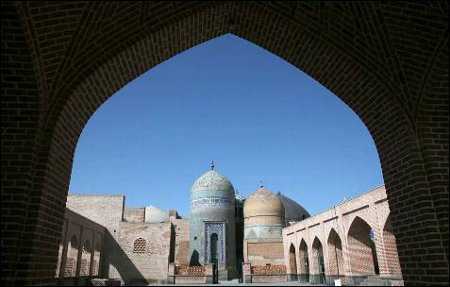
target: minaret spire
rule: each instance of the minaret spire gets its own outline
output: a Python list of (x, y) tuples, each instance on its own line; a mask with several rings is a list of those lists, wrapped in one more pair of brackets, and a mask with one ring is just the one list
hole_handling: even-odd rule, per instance
[(211, 170), (214, 170), (215, 164), (214, 160), (212, 160), (211, 163)]

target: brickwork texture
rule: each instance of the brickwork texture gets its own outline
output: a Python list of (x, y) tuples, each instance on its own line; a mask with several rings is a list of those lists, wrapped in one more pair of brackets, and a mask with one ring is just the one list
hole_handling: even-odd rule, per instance
[[(398, 256), (395, 236), (392, 231), (390, 214), (385, 186), (381, 186), (355, 198), (344, 202), (325, 211), (286, 228), (283, 231), (284, 260), (290, 274), (306, 275), (310, 275), (309, 282), (316, 283), (317, 276), (324, 276), (331, 284), (334, 279), (341, 278), (351, 285), (358, 282), (350, 280), (363, 280), (369, 277), (378, 275), (384, 278), (402, 282), (402, 273)], [(296, 263), (291, 262), (293, 255)]]
[(102, 255), (102, 247), (106, 229), (102, 226), (83, 216), (67, 208), (64, 215), (64, 222), (63, 233), (59, 245), (58, 261), (54, 277), (58, 279), (58, 283), (63, 284), (72, 278), (81, 276), (87, 277), (100, 276), (104, 274), (99, 274), (100, 266), (100, 259)]
[[(149, 69), (185, 50), (220, 35), (232, 33), (264, 48), (302, 70), (334, 93), (358, 115), (370, 131), (378, 150), (389, 201), (391, 229), (396, 239), (401, 269), (406, 283), (413, 285), (448, 283), (448, 67), (448, 1), (369, 1), (365, 2), (315, 1), (286, 2), (282, 1), (178, 1), (106, 2), (84, 1), (57, 2), (27, 1), (1, 1), (1, 44), (2, 54), (1, 77), (1, 118), (2, 266), (2, 284), (47, 284), (53, 282), (58, 258), (58, 244), (64, 224), (64, 213), (75, 148), (83, 127), (99, 106), (118, 90)], [(323, 246), (328, 238), (319, 238)]]

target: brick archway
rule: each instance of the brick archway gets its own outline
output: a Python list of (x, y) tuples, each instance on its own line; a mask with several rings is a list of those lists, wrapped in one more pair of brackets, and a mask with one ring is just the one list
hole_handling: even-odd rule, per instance
[(92, 274), (93, 276), (97, 276), (99, 275), (99, 271), (101, 254), (101, 247), (100, 242), (96, 241), (98, 242), (95, 244), (93, 260), (92, 267)]
[(345, 273), (344, 266), (343, 252), (342, 243), (340, 237), (333, 227), (329, 233), (327, 243), (328, 257), (328, 266), (327, 275), (338, 278), (342, 277)]
[(311, 268), (310, 270), (312, 278), (310, 280), (311, 283), (315, 284), (319, 283), (321, 284), (325, 283), (325, 272), (327, 272), (325, 266), (324, 251), (323, 246), (319, 239), (315, 237), (312, 244), (311, 248), (312, 254), (311, 252), (311, 257), (310, 264)]
[(79, 243), (75, 235), (74, 235), (68, 243), (68, 251), (66, 261), (64, 268), (64, 277), (75, 277), (77, 272), (78, 261), (79, 247)]
[[(2, 197), (8, 203), (1, 220), (12, 224), (2, 225), (2, 231), (8, 238), (2, 251), (2, 265), (7, 267), (1, 280), (7, 283), (46, 283), (52, 280), (57, 258), (57, 244), (60, 233), (75, 147), (79, 136), (88, 119), (102, 103), (127, 83), (154, 66), (179, 53), (202, 42), (229, 32), (263, 47), (307, 73), (334, 93), (356, 112), (372, 134), (379, 153), (391, 211), (392, 229), (397, 239), (400, 262), (405, 281), (412, 284), (447, 283), (448, 279), (448, 20), (448, 6), (445, 2), (409, 3), (356, 3), (300, 2), (296, 3), (220, 2), (114, 2), (108, 3), (86, 2), (55, 3), (33, 2), (2, 2), (2, 54), (5, 60), (2, 65)], [(432, 261), (421, 277), (416, 276), (415, 270), (423, 270), (410, 251), (407, 243), (412, 239), (431, 251), (420, 259)]]
[(309, 282), (310, 265), (308, 251), (308, 247), (304, 239), (302, 239), (300, 244), (299, 247), (299, 281), (302, 282)]
[(401, 270), (398, 257), (398, 253), (396, 245), (395, 237), (392, 230), (392, 227), (389, 216), (386, 221), (382, 231), (383, 245), (384, 253), (382, 256), (386, 263), (386, 266), (382, 266), (386, 269), (382, 270), (385, 274), (392, 275), (397, 275), (401, 274)]
[(289, 250), (289, 267), (290, 281), (297, 281), (297, 262), (296, 249), (294, 245), (294, 244), (291, 243)]
[(359, 217), (357, 216), (353, 221), (350, 227), (347, 235), (348, 239), (348, 245), (351, 270), (351, 276), (366, 276), (379, 274), (377, 253), (375, 245), (371, 239), (370, 234), (373, 229), (369, 224)]
[(91, 245), (89, 241), (90, 240), (86, 240), (83, 246), (81, 255), (80, 270), (80, 276), (88, 276), (92, 273), (90, 273), (91, 265), (91, 252), (92, 254)]

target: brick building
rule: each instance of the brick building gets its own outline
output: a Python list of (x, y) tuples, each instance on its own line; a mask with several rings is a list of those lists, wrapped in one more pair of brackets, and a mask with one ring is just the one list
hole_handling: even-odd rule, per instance
[[(214, 263), (217, 267), (218, 279), (225, 280), (235, 278), (237, 274), (237, 258), (242, 262), (242, 254), (238, 255), (236, 251), (242, 249), (242, 241), (236, 240), (242, 237), (242, 230), (236, 233), (236, 228), (242, 229), (242, 207), (244, 198), (240, 197), (235, 201), (236, 194), (230, 181), (215, 170), (211, 170), (199, 177), (194, 183), (191, 189), (191, 219), (181, 219), (175, 210), (165, 212), (155, 207), (129, 208), (125, 207), (125, 196), (118, 195), (68, 194), (66, 213), (72, 218), (76, 217), (85, 219), (79, 225), (85, 232), (90, 225), (95, 224), (97, 228), (102, 230), (101, 268), (97, 267), (96, 272), (82, 272), (83, 266), (73, 265), (70, 250), (75, 246), (64, 232), (61, 241), (56, 275), (62, 283), (83, 282), (91, 277), (101, 277), (119, 279), (126, 284), (144, 284), (150, 282), (162, 283), (170, 281), (169, 265), (174, 264), (174, 276), (182, 277), (184, 271), (188, 275), (201, 275), (206, 278), (205, 269), (195, 267)], [(72, 268), (73, 272), (61, 272), (61, 270)], [(178, 282), (190, 283), (183, 281), (178, 278)], [(77, 242), (76, 249), (81, 248)], [(195, 279), (192, 283), (198, 283)]]
[(86, 284), (88, 278), (100, 276), (100, 272), (101, 268), (100, 263), (106, 230), (105, 227), (67, 208), (65, 214), (63, 231), (59, 246), (59, 254), (55, 277), (59, 279), (60, 283), (64, 282), (71, 285), (80, 284)]
[(210, 283), (240, 277), (245, 282), (255, 283), (296, 281), (312, 283), (332, 283), (336, 278), (350, 285), (379, 282), (403, 284), (395, 238), (390, 221), (390, 213), (385, 188), (382, 186), (312, 217), (301, 205), (280, 193), (275, 194), (262, 186), (247, 198), (236, 195), (233, 186), (229, 180), (214, 169), (205, 173), (196, 180), (191, 189), (191, 218), (181, 219), (175, 210), (165, 212), (155, 207), (126, 208), (124, 195), (69, 194), (65, 216), (65, 223), (60, 243), (57, 269), (55, 275), (62, 284), (87, 284), (88, 280), (97, 277), (119, 280), (125, 284), (172, 283)]
[[(119, 279), (126, 284), (145, 284), (149, 282), (162, 283), (166, 282), (169, 263), (187, 264), (189, 241), (189, 220), (181, 219), (175, 210), (166, 213), (152, 206), (143, 208), (125, 208), (125, 196), (118, 195), (69, 194), (67, 203), (66, 216), (67, 225), (70, 229), (70, 233), (63, 233), (61, 240), (56, 276), (66, 284), (76, 283), (81, 284), (86, 283), (87, 277), (97, 277)], [(88, 236), (93, 236), (91, 229), (102, 235), (97, 245), (95, 261), (89, 261), (96, 266), (90, 273), (83, 272), (83, 265), (71, 263), (77, 256), (71, 256), (71, 248), (79, 249), (79, 239)], [(71, 234), (76, 234), (74, 244), (72, 240)]]
[(97, 2), (87, 1), (54, 2), (32, 1), (1, 1), (2, 25), (1, 106), (2, 131), (1, 140), (2, 247), (2, 284), (53, 284), (58, 257), (58, 243), (63, 232), (65, 208), (75, 148), (83, 127), (99, 107), (118, 90), (143, 73), (179, 53), (215, 37), (230, 33), (263, 47), (314, 78), (347, 104), (363, 121), (373, 138), (379, 154), (389, 202), (390, 219), (405, 283), (413, 285), (448, 285), (448, 197), (448, 121), (449, 100), (448, 79), (448, 20), (449, 8), (448, 1), (366, 1), (362, 2), (346, 1), (174, 1)]
[(403, 284), (402, 274), (398, 257), (395, 235), (393, 233), (390, 218), (390, 211), (387, 199), (385, 186), (381, 186), (355, 198), (335, 206), (321, 213), (283, 229), (284, 261), (288, 272), (292, 278), (296, 278), (302, 282), (333, 284), (335, 279), (341, 279), (341, 283), (349, 285), (365, 284), (370, 285)]

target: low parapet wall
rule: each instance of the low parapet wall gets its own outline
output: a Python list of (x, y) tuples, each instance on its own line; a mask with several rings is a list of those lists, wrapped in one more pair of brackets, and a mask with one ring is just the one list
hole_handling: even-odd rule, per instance
[(172, 284), (209, 284), (213, 283), (213, 269), (211, 264), (207, 264), (206, 266), (197, 266), (179, 265), (174, 263), (170, 263), (169, 266), (168, 276), (167, 283)]
[(270, 264), (262, 265), (253, 265), (250, 263), (243, 263), (243, 273), (244, 283), (261, 283), (284, 282), (288, 282), (288, 277), (287, 270), (285, 265), (274, 265)]

